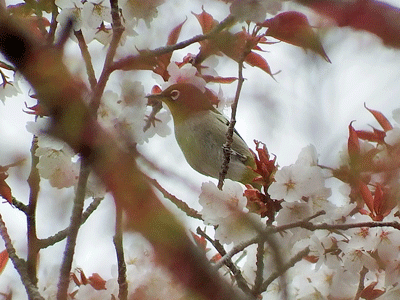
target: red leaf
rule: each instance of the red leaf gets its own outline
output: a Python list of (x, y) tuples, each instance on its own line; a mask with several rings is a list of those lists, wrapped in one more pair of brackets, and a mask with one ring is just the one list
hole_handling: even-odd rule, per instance
[(202, 249), (206, 251), (207, 251), (207, 239), (206, 241), (205, 237), (194, 234), (196, 233), (191, 232), (193, 238), (198, 246)]
[(278, 14), (274, 18), (267, 20), (260, 25), (268, 28), (265, 35), (270, 36), (293, 45), (301, 47), (306, 50), (309, 49), (323, 57), (327, 62), (331, 62), (325, 52), (318, 36), (313, 30), (306, 16), (299, 12), (289, 11)]
[(356, 130), (356, 133), (359, 139), (366, 140), (372, 142), (383, 143), (386, 136), (386, 133), (383, 131), (373, 128), (373, 132), (361, 130)]
[(327, 16), (336, 21), (338, 27), (343, 27), (348, 26), (357, 29), (368, 31), (376, 35), (382, 39), (383, 43), (389, 46), (400, 48), (400, 17), (399, 8), (393, 6), (383, 2), (371, 0), (345, 1), (328, 1), (312, 0), (310, 1), (300, 0), (300, 2), (310, 7), (318, 12)]
[(5, 181), (5, 179), (9, 176), (5, 173), (0, 173), (0, 196), (4, 198), (6, 200), (11, 204), (12, 204), (12, 196), (11, 189)]
[(376, 214), (376, 218), (375, 220), (379, 221), (383, 220), (383, 218), (390, 214), (392, 210), (397, 204), (397, 200), (390, 196), (388, 192), (381, 184), (377, 184), (374, 195), (374, 213)]
[[(170, 75), (167, 71), (167, 68), (170, 63), (171, 58), (172, 56), (172, 52), (164, 54), (156, 58), (156, 66), (153, 70), (154, 73), (158, 74), (163, 77), (164, 80), (167, 81)], [(185, 20), (173, 29), (170, 33), (168, 37), (167, 44), (167, 46), (176, 44), (180, 34), (183, 24), (187, 21)]]
[(151, 90), (151, 94), (158, 94), (162, 92), (162, 90), (158, 85), (154, 85)]
[(388, 131), (394, 128), (392, 126), (391, 124), (388, 120), (381, 112), (374, 110), (368, 108), (364, 102), (364, 107), (370, 112), (372, 113), (375, 118), (381, 126), (386, 133)]
[(349, 126), (349, 130), (348, 147), (348, 152), (351, 160), (356, 157), (360, 155), (360, 148), (359, 139), (357, 133), (352, 126), (353, 121), (352, 121)]
[(217, 262), (222, 258), (221, 254), (218, 253), (214, 255), (210, 260), (210, 262), (216, 263)]
[(209, 32), (216, 26), (220, 23), (217, 21), (208, 13), (203, 9), (202, 13), (198, 14), (192, 13), (196, 17), (200, 24), (201, 25), (203, 34), (205, 34)]
[(233, 82), (238, 79), (235, 77), (223, 77), (217, 76), (217, 77), (209, 75), (202, 75), (202, 77), (207, 83), (210, 82), (219, 83), (228, 84)]
[(373, 197), (371, 192), (366, 184), (360, 180), (358, 180), (358, 188), (361, 195), (364, 201), (371, 213), (374, 213), (374, 197)]
[(378, 282), (374, 282), (369, 285), (370, 286), (365, 287), (363, 291), (361, 292), (360, 297), (367, 300), (373, 300), (379, 297), (385, 293), (385, 291), (384, 290), (376, 289), (375, 288)]
[(96, 290), (106, 290), (106, 281), (97, 273), (93, 273), (88, 279), (90, 285)]
[(377, 215), (381, 215), (383, 213), (382, 211), (384, 204), (384, 194), (382, 188), (382, 187), (379, 183), (376, 187), (374, 195), (374, 211)]
[(178, 39), (183, 25), (186, 21), (187, 20), (185, 20), (177, 26), (172, 30), (168, 37), (167, 45), (172, 45), (176, 44)]
[(256, 53), (252, 52), (251, 52), (246, 56), (245, 61), (245, 62), (252, 66), (253, 66), (257, 67), (261, 69), (271, 76), (273, 78), (274, 78), (272, 74), (271, 70), (267, 62), (263, 57)]
[(2, 273), (8, 261), (9, 257), (7, 250), (2, 250), (4, 251), (0, 252), (0, 274)]

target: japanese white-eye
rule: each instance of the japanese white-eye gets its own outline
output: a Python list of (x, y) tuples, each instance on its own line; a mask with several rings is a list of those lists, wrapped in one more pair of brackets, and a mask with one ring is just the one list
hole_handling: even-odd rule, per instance
[[(218, 179), (222, 164), (224, 160), (223, 146), (226, 141), (226, 134), (229, 126), (229, 122), (211, 103), (206, 94), (201, 91), (198, 87), (188, 83), (178, 83), (170, 86), (159, 94), (148, 95), (147, 98), (161, 100), (167, 105), (173, 117), (175, 133), (176, 139), (187, 161), (192, 168), (202, 174), (208, 176)], [(250, 183), (254, 185), (253, 180), (258, 175), (253, 170), (256, 166), (254, 158), (247, 145), (235, 129), (233, 136), (232, 153), (226, 178), (246, 184)]]

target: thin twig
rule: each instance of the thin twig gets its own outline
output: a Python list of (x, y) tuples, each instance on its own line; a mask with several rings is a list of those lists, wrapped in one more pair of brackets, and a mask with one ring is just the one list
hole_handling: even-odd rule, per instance
[[(243, 277), (239, 268), (237, 268), (235, 264), (234, 264), (230, 259), (225, 261), (225, 265), (229, 268), (236, 280), (239, 288), (247, 295), (253, 299), (253, 297), (250, 289), (246, 281)], [(199, 235), (205, 238), (211, 243), (221, 256), (225, 256), (226, 252), (224, 248), (220, 243), (219, 241), (215, 240), (214, 240), (198, 227), (196, 231)]]
[(10, 259), (13, 263), (14, 267), (19, 274), (22, 282), (26, 290), (28, 296), (30, 300), (45, 300), (40, 294), (35, 284), (31, 282), (30, 277), (28, 274), (26, 263), (23, 259), (19, 258), (13, 245), (12, 244), (11, 239), (9, 235), (5, 224), (2, 217), (0, 213), (0, 234), (5, 243), (6, 248)]
[(359, 300), (361, 296), (361, 294), (365, 287), (364, 283), (365, 277), (369, 270), (364, 266), (363, 267), (360, 272), (360, 276), (359, 283), (356, 295), (354, 298), (354, 300)]
[(310, 222), (305, 222), (301, 221), (285, 225), (280, 226), (275, 228), (274, 231), (281, 232), (292, 228), (296, 228), (300, 227), (311, 231), (322, 230), (334, 231), (335, 230), (346, 230), (354, 228), (359, 228), (366, 227), (370, 228), (381, 227), (391, 227), (395, 229), (400, 230), (400, 222), (366, 222), (347, 224), (330, 224), (324, 223), (318, 224), (314, 224)]
[(90, 173), (90, 169), (87, 164), (85, 160), (82, 160), (78, 183), (71, 217), (70, 222), (66, 245), (63, 256), (63, 260), (61, 265), (59, 283), (58, 282), (57, 300), (63, 300), (67, 298), (67, 293), (73, 257), (74, 256), (76, 241), (79, 229), (81, 225), (82, 221), (82, 213), (84, 202), (86, 190), (87, 180)]
[(78, 41), (78, 44), (81, 51), (82, 56), (84, 60), (88, 77), (89, 82), (92, 90), (96, 87), (97, 82), (92, 62), (91, 56), (89, 51), (85, 40), (81, 30), (77, 30), (79, 31), (74, 31), (74, 34)]
[(270, 275), (270, 276), (262, 285), (260, 291), (262, 292), (266, 291), (269, 285), (276, 279), (283, 274), (306, 256), (307, 256), (310, 251), (308, 247), (298, 253), (287, 263), (281, 266), (280, 270), (279, 270)]
[(118, 267), (118, 277), (119, 291), (118, 296), (119, 300), (127, 300), (128, 294), (128, 284), (126, 278), (126, 265), (124, 257), (123, 242), (123, 236), (122, 219), (123, 213), (122, 215), (122, 210), (117, 204), (116, 209), (116, 217), (115, 234), (113, 240), (115, 247), (117, 257)]
[(187, 203), (166, 191), (155, 179), (151, 178), (146, 175), (148, 181), (162, 193), (164, 197), (168, 199), (174, 204), (188, 216), (199, 220), (203, 220), (201, 215), (198, 212), (198, 211), (188, 206)]
[(103, 94), (106, 85), (108, 81), (109, 77), (113, 70), (111, 67), (120, 41), (123, 33), (125, 29), (124, 28), (121, 22), (120, 14), (119, 13), (118, 0), (110, 0), (111, 9), (112, 23), (113, 32), (112, 36), (106, 56), (102, 72), (97, 83), (96, 87), (93, 92), (93, 95), (90, 104), (90, 110), (93, 115), (95, 115), (97, 111), (101, 101), (101, 97)]
[(222, 191), (223, 184), (229, 168), (229, 164), (231, 156), (231, 152), (232, 152), (231, 148), (233, 141), (234, 127), (236, 123), (236, 116), (238, 103), (240, 95), (244, 80), (243, 75), (243, 64), (244, 60), (250, 51), (244, 51), (242, 56), (238, 63), (238, 83), (237, 87), (234, 101), (231, 106), (231, 117), (226, 135), (226, 142), (223, 146), (224, 160), (222, 164), (220, 173), (219, 174), (218, 188)]
[[(67, 237), (69, 232), (69, 227), (60, 231), (54, 235), (44, 239), (39, 239), (39, 245), (41, 249), (43, 249), (53, 245), (61, 241)], [(104, 198), (95, 198), (91, 204), (87, 207), (85, 211), (82, 215), (81, 225), (83, 225), (91, 214), (96, 210), (98, 206)]]

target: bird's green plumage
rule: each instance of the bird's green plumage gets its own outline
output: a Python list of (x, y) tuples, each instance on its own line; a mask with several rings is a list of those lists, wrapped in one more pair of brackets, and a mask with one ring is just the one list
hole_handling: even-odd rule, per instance
[[(179, 83), (171, 86), (160, 94), (151, 97), (159, 98), (166, 103), (170, 110), (174, 121), (175, 133), (176, 139), (187, 161), (191, 167), (200, 173), (211, 177), (218, 178), (224, 158), (223, 150), (223, 146), (226, 141), (226, 134), (229, 124), (228, 120), (218, 111), (212, 106), (205, 94), (193, 85), (185, 83)], [(245, 184), (251, 183), (257, 174), (250, 168), (255, 168), (255, 162), (253, 156), (245, 142), (235, 130), (233, 136), (232, 153), (228, 171), (226, 178), (241, 182)]]

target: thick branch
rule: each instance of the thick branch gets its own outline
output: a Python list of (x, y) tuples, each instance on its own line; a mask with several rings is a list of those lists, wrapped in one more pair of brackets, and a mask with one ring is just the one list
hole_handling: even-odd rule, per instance
[(28, 181), (30, 192), (29, 199), (29, 203), (27, 207), (26, 215), (27, 219), (27, 232), (28, 244), (27, 267), (28, 273), (32, 282), (36, 285), (37, 283), (37, 266), (38, 254), (40, 249), (38, 244), (38, 240), (36, 232), (36, 210), (38, 197), (40, 186), (40, 178), (37, 166), (39, 159), (35, 154), (38, 147), (37, 142), (37, 138), (38, 137), (34, 136), (32, 141), (31, 150), (31, 169), (30, 174), (27, 181)]

